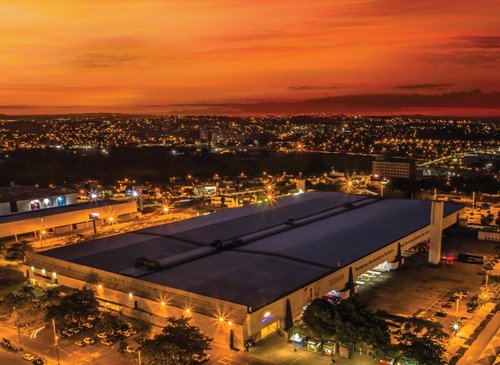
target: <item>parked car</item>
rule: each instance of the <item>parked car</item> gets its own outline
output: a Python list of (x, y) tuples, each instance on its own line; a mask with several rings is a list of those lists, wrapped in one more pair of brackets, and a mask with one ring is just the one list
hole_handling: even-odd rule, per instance
[(134, 348), (133, 348), (129, 345), (127, 345), (125, 349), (126, 352), (129, 353), (133, 353), (137, 350)]
[(75, 344), (76, 345), (80, 347), (82, 347), (86, 345), (86, 342), (82, 341), (76, 341)]
[(33, 359), (32, 364), (35, 365), (44, 365), (45, 363), (42, 359), (38, 358), (34, 360)]
[(83, 341), (88, 345), (93, 345), (95, 344), (95, 340), (94, 339), (90, 337), (85, 337)]
[(196, 354), (192, 356), (192, 359), (194, 363), (198, 363), (200, 364), (209, 361), (210, 357), (210, 355), (208, 354), (206, 354), (203, 356)]
[(22, 357), (23, 357), (24, 360), (28, 361), (32, 361), (36, 359), (36, 357), (32, 354), (27, 352), (25, 353), (24, 353)]
[(108, 338), (108, 334), (103, 332), (99, 333), (98, 332), (96, 336), (100, 339), (104, 339)]
[(105, 345), (108, 346), (110, 346), (114, 344), (114, 342), (108, 339), (102, 339), (100, 342)]

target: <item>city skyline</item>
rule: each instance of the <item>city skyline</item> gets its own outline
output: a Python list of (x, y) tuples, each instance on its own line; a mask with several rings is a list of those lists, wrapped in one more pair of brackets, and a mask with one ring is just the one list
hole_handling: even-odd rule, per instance
[(499, 3), (487, 0), (457, 3), (446, 1), (420, 2), (376, 1), (336, 2), (274, 1), (263, 3), (244, 1), (222, 1), (170, 2), (129, 0), (119, 4), (89, 1), (84, 4), (64, 1), (47, 1), (43, 6), (34, 1), (0, 3), (0, 30), (7, 35), (0, 40), (0, 114), (53, 114), (103, 112), (162, 114), (215, 114), (248, 115), (308, 113), (406, 114), (484, 116), (500, 116), (499, 73), (496, 64), (500, 51)]

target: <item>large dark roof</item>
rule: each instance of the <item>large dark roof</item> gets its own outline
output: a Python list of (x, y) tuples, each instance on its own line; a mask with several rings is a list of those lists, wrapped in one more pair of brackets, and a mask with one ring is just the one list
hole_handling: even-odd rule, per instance
[(20, 186), (16, 186), (12, 187), (0, 187), (0, 202), (6, 202), (28, 200), (40, 199), (64, 195), (69, 193), (58, 190), (46, 189), (40, 188)]
[[(345, 266), (429, 224), (431, 201), (399, 199), (379, 200), (362, 196), (333, 193), (308, 193), (302, 195), (280, 199), (274, 206), (250, 206), (106, 238), (87, 243), (50, 250), (42, 254), (72, 262), (134, 277), (167, 286), (256, 308), (261, 307), (334, 271), (338, 265)], [(164, 269), (153, 272), (133, 268), (138, 255), (159, 261)], [(444, 216), (451, 215), (463, 206), (453, 203), (446, 203)], [(222, 246), (237, 244), (218, 251), (211, 243), (215, 240), (221, 240)]]

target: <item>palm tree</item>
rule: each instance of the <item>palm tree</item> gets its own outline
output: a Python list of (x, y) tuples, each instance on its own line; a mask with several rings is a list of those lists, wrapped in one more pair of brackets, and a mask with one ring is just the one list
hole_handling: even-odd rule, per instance
[(26, 259), (26, 252), (29, 251), (33, 251), (33, 248), (30, 243), (29, 243), (25, 241), (21, 241), (13, 244), (6, 249), (5, 252), (5, 259), (8, 261), (20, 261), (24, 262)]

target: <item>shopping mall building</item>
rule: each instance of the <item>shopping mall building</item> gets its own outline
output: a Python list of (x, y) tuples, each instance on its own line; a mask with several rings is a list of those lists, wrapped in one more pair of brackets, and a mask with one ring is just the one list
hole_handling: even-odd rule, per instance
[[(431, 201), (403, 199), (381, 199), (358, 195), (313, 192), (279, 199), (274, 205), (253, 205), (118, 235), (38, 253), (29, 253), (23, 271), (32, 283), (43, 286), (52, 283), (94, 290), (102, 305), (130, 316), (139, 317), (162, 326), (167, 316), (187, 316), (218, 343), (242, 349), (246, 341), (262, 338), (280, 328), (285, 328), (301, 316), (304, 306), (329, 292), (346, 299), (355, 292), (357, 277), (377, 266), (393, 269), (402, 264), (401, 252), (430, 239), (431, 229)], [(438, 232), (455, 224), (464, 206), (445, 202)]]

